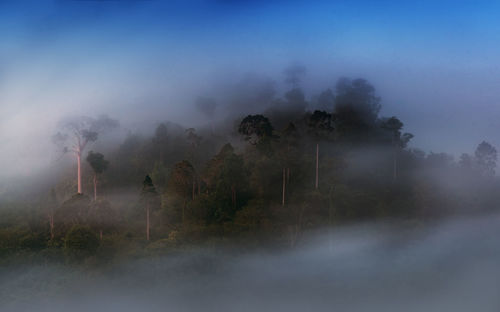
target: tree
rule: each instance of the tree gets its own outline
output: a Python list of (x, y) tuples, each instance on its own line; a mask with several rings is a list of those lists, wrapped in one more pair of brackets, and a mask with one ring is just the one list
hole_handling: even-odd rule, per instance
[(316, 157), (315, 188), (318, 189), (319, 179), (319, 140), (323, 138), (329, 138), (334, 129), (333, 126), (333, 120), (332, 115), (324, 111), (319, 111), (317, 110), (309, 117), (308, 122), (309, 131), (315, 139), (316, 143)]
[(393, 149), (393, 181), (396, 181), (397, 177), (397, 159), (399, 150), (406, 147), (409, 141), (413, 138), (413, 134), (407, 133), (401, 134), (401, 130), (404, 125), (399, 119), (393, 116), (393, 117), (386, 119), (382, 121), (381, 128), (391, 133), (391, 142)]
[(158, 150), (159, 161), (162, 163), (164, 162), (164, 156), (165, 158), (164, 152), (166, 144), (167, 146), (168, 140), (168, 131), (166, 126), (165, 123), (160, 123), (157, 127), (155, 131), (155, 134), (152, 140), (152, 141), (154, 145)]
[(168, 186), (169, 192), (175, 196), (180, 197), (183, 201), (182, 210), (182, 214), (181, 219), (183, 225), (185, 222), (185, 212), (187, 204), (188, 199), (192, 196), (193, 192), (192, 183), (195, 174), (194, 169), (191, 163), (187, 160), (183, 160), (183, 161), (176, 163), (172, 171)]
[(363, 133), (365, 134), (375, 126), (379, 112), (381, 108), (380, 101), (380, 97), (376, 96), (375, 92), (375, 88), (364, 79), (359, 79), (351, 80), (347, 78), (340, 78), (337, 83), (336, 88), (335, 106), (336, 124), (337, 128), (342, 135), (347, 136), (358, 135)]
[(150, 216), (153, 209), (159, 205), (159, 197), (155, 187), (152, 180), (148, 174), (143, 182), (143, 187), (141, 191), (141, 200), (146, 212), (146, 238), (149, 242), (150, 238)]
[(495, 171), (497, 158), (497, 150), (492, 145), (484, 141), (478, 145), (475, 151), (475, 158), (477, 167), (481, 175), (489, 177), (493, 177), (495, 175)]
[(204, 177), (207, 184), (207, 189), (213, 197), (215, 205), (208, 207), (208, 217), (220, 221), (225, 221), (230, 220), (245, 201), (244, 193), (247, 186), (247, 172), (245, 171), (243, 157), (234, 153), (234, 148), (228, 143), (223, 146), (218, 154), (210, 160), (205, 171)]
[(272, 137), (274, 129), (270, 122), (267, 118), (262, 115), (249, 115), (243, 119), (240, 124), (238, 130), (239, 133), (245, 136), (245, 140), (256, 146), (262, 143), (266, 140)]
[(98, 230), (100, 239), (101, 241), (103, 238), (103, 231), (106, 229), (111, 227), (116, 220), (116, 215), (111, 206), (110, 202), (106, 200), (101, 199), (93, 202), (90, 208), (88, 220), (90, 224)]
[(80, 193), (77, 193), (67, 200), (62, 203), (60, 207), (55, 211), (54, 216), (54, 220), (57, 225), (57, 232), (61, 233), (66, 231), (72, 226), (85, 224), (88, 214), (90, 204), (91, 200), (88, 196)]
[(95, 254), (100, 244), (99, 240), (93, 231), (87, 226), (75, 225), (68, 232), (65, 237), (64, 242), (64, 250), (69, 259), (75, 261), (80, 261), (86, 258)]
[(192, 192), (192, 198), (194, 201), (195, 197), (196, 184), (198, 184), (198, 193), (200, 193), (200, 187), (199, 178), (197, 172), (198, 167), (197, 150), (199, 148), (202, 138), (196, 134), (196, 130), (194, 128), (190, 128), (186, 130), (187, 135), (187, 139), (190, 144), (190, 148), (188, 157), (193, 167), (193, 171)]
[(54, 188), (51, 188), (50, 194), (47, 203), (46, 202), (47, 208), (47, 215), (49, 223), (50, 232), (50, 236), (51, 240), (54, 239), (55, 234), (54, 229), (54, 216), (58, 203), (56, 193)]
[(287, 185), (289, 184), (290, 176), (290, 168), (293, 162), (297, 156), (297, 147), (300, 136), (298, 131), (294, 123), (290, 122), (286, 128), (281, 132), (280, 140), (282, 145), (280, 149), (278, 154), (282, 161), (283, 165), (282, 197), (282, 206), (284, 206), (286, 197), (287, 189)]
[(53, 136), (53, 141), (61, 147), (63, 153), (72, 152), (77, 158), (77, 193), (82, 194), (81, 181), (81, 157), (86, 147), (91, 143), (96, 141), (100, 133), (103, 133), (118, 126), (118, 122), (104, 115), (103, 115), (96, 119), (86, 116), (81, 116), (69, 118), (62, 121), (60, 127), (60, 131)]
[(108, 161), (104, 159), (104, 155), (100, 153), (91, 151), (89, 151), (89, 152), (86, 159), (87, 161), (90, 165), (94, 172), (93, 185), (94, 183), (94, 201), (97, 201), (97, 192), (98, 176), (104, 172), (108, 167), (109, 166), (109, 162)]

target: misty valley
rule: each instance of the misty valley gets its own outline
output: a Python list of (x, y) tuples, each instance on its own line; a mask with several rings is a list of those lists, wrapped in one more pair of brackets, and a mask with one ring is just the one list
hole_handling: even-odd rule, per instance
[(500, 146), (500, 1), (480, 0), (373, 1), (369, 0), (188, 0), (0, 0), (0, 312), (166, 312), (323, 312), (500, 312), (500, 179), (497, 150)]
[[(298, 84), (301, 70), (292, 70), (287, 77), (294, 82), (282, 98), (267, 99), (272, 104), (262, 112), (220, 121), (212, 120), (218, 103), (210, 97), (198, 97), (196, 106), (209, 122), (195, 129), (166, 121), (153, 126), (152, 134), (129, 133), (122, 139), (106, 140), (106, 136), (120, 128), (120, 122), (105, 115), (98, 117), (79, 116), (64, 118), (53, 136), (54, 148), (60, 156), (52, 169), (33, 184), (29, 183), (4, 192), (2, 199), (0, 238), (2, 275), (0, 304), (10, 311), (37, 309), (62, 310), (69, 304), (75, 312), (106, 308), (118, 311), (130, 311), (147, 307), (148, 312), (167, 309), (195, 311), (199, 309), (241, 311), (310, 310), (325, 311), (335, 307), (346, 311), (363, 310), (373, 306), (398, 310), (413, 299), (412, 292), (420, 291), (426, 301), (413, 304), (415, 312), (451, 305), (454, 311), (468, 311), (474, 301), (458, 305), (449, 295), (478, 290), (462, 280), (471, 270), (479, 270), (477, 277), (490, 284), (500, 249), (491, 239), (498, 231), (499, 180), (495, 175), (497, 150), (484, 140), (471, 152), (462, 154), (458, 161), (446, 153), (427, 153), (408, 146), (414, 134), (403, 133), (404, 124), (396, 117), (380, 117), (381, 99), (367, 80), (340, 78), (334, 90), (328, 89), (308, 100)], [(473, 300), (486, 300), (493, 312), (498, 306), (488, 292), (475, 295)]]

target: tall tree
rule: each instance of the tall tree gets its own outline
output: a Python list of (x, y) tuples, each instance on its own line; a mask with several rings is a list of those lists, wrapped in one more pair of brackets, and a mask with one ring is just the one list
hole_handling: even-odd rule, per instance
[(380, 97), (376, 96), (374, 87), (364, 79), (357, 79), (353, 80), (346, 78), (340, 78), (336, 86), (335, 110), (336, 120), (336, 129), (344, 136), (368, 139), (364, 137), (376, 124), (379, 112), (381, 108), (380, 101)]
[(475, 151), (475, 158), (477, 167), (482, 176), (492, 177), (495, 175), (495, 171), (497, 159), (497, 150), (489, 143), (484, 141), (478, 145)]
[(193, 194), (192, 182), (194, 178), (194, 169), (191, 163), (187, 160), (183, 160), (183, 161), (176, 163), (173, 168), (167, 188), (172, 195), (177, 196), (181, 198), (183, 202), (182, 206), (181, 215), (182, 224), (185, 224), (186, 216), (186, 209), (188, 200)]
[(86, 116), (81, 116), (69, 118), (62, 121), (60, 125), (60, 131), (53, 136), (53, 141), (61, 147), (63, 153), (72, 152), (77, 158), (77, 193), (82, 194), (81, 171), (81, 157), (86, 147), (91, 143), (96, 141), (100, 133), (103, 133), (118, 126), (118, 122), (104, 115), (97, 118), (94, 118)]
[(55, 234), (54, 227), (54, 214), (56, 210), (58, 205), (57, 196), (54, 188), (51, 188), (51, 189), (47, 203), (47, 215), (49, 223), (50, 233), (50, 239), (54, 239)]
[(168, 132), (167, 127), (164, 123), (160, 123), (155, 130), (155, 133), (153, 138), (152, 141), (154, 145), (156, 150), (158, 151), (159, 161), (163, 164), (165, 157), (164, 152), (166, 148), (168, 141)]
[(199, 178), (197, 173), (199, 168), (199, 164), (197, 155), (197, 151), (201, 143), (202, 137), (196, 134), (196, 130), (194, 128), (190, 128), (186, 130), (186, 132), (188, 141), (190, 145), (188, 158), (189, 158), (193, 168), (192, 194), (192, 199), (195, 200), (196, 184), (198, 184), (198, 193), (200, 193), (200, 183)]
[(298, 143), (300, 135), (294, 123), (290, 122), (286, 128), (281, 132), (280, 141), (280, 146), (279, 150), (278, 155), (281, 160), (283, 168), (282, 187), (282, 206), (284, 206), (286, 198), (287, 190), (290, 178), (290, 168), (293, 162), (297, 156), (298, 148)]
[(87, 161), (90, 165), (94, 172), (93, 184), (94, 186), (94, 201), (97, 201), (97, 189), (98, 179), (99, 175), (103, 173), (108, 167), (109, 166), (109, 162), (108, 161), (104, 159), (104, 155), (100, 153), (91, 151), (89, 151), (89, 152), (86, 159)]
[(152, 180), (148, 174), (143, 182), (143, 187), (141, 193), (141, 200), (146, 213), (146, 238), (149, 242), (150, 238), (150, 217), (153, 210), (158, 206), (159, 202), (159, 197), (155, 187)]
[(216, 201), (214, 207), (209, 207), (208, 217), (220, 221), (226, 221), (232, 218), (237, 210), (245, 200), (244, 195), (248, 182), (248, 177), (244, 167), (244, 162), (241, 156), (234, 153), (234, 148), (228, 143), (223, 146), (218, 154), (213, 157), (209, 162), (205, 171), (204, 177), (207, 184), (207, 189)]
[(316, 149), (315, 184), (315, 188), (318, 189), (319, 183), (319, 143), (321, 139), (329, 139), (334, 130), (333, 123), (333, 119), (332, 115), (324, 111), (315, 110), (308, 120), (308, 125), (310, 134), (312, 135), (316, 142)]
[(398, 156), (400, 149), (405, 148), (410, 140), (413, 138), (413, 135), (409, 133), (402, 134), (401, 131), (404, 125), (399, 119), (393, 116), (393, 117), (383, 120), (381, 125), (382, 129), (388, 131), (391, 135), (391, 142), (393, 150), (393, 181), (396, 181), (397, 177), (397, 168), (398, 170), (397, 162)]
[(240, 134), (244, 135), (245, 140), (251, 144), (257, 146), (261, 146), (271, 138), (273, 137), (273, 133), (274, 129), (270, 122), (268, 118), (267, 118), (262, 115), (249, 115), (243, 119), (240, 124), (238, 130)]
[(99, 201), (94, 201), (91, 205), (88, 218), (88, 222), (99, 231), (99, 236), (101, 241), (103, 238), (103, 231), (108, 228), (109, 228), (113, 225), (117, 218), (115, 213), (111, 207), (111, 205), (109, 201), (102, 199), (97, 200)]

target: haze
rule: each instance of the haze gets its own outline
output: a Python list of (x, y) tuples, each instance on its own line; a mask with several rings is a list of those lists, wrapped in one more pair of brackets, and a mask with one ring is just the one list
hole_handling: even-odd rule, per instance
[[(293, 2), (275, 1), (39, 1), (8, 2), (0, 2), (0, 140), (2, 144), (0, 180), (15, 176), (29, 176), (51, 165), (57, 157), (50, 140), (58, 120), (67, 115), (93, 115), (106, 114), (120, 121), (124, 129), (142, 129), (141, 124), (154, 124), (164, 120), (173, 120), (189, 127), (204, 124), (203, 116), (193, 110), (195, 97), (206, 94), (220, 99), (232, 83), (252, 74), (274, 80), (279, 94), (283, 92), (283, 68), (299, 62), (308, 69), (302, 84), (307, 97), (333, 85), (340, 76), (368, 78), (382, 98), (382, 115), (396, 115), (404, 121), (406, 130), (418, 134), (411, 144), (426, 151), (445, 151), (456, 155), (470, 151), (483, 139), (500, 146), (498, 137), (500, 112), (499, 99), (500, 24), (497, 15), (500, 5), (490, 1), (379, 1)], [(217, 110), (217, 118), (225, 118), (230, 110), (230, 102)]]

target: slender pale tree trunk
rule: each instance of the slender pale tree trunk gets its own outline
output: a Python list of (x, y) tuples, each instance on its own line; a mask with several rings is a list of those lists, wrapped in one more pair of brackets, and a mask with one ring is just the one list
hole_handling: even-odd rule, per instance
[(286, 205), (285, 204), (285, 200), (286, 184), (286, 168), (283, 168), (283, 177), (282, 194), (282, 206)]
[(151, 240), (150, 239), (150, 218), (149, 203), (146, 208), (147, 219), (146, 226), (146, 231), (147, 241)]
[(318, 189), (319, 179), (318, 180), (319, 168), (319, 143), (317, 143), (316, 146), (316, 173), (315, 188)]
[(81, 181), (81, 154), (80, 150), (77, 154), (77, 176), (78, 182), (77, 180), (78, 190), (78, 194), (82, 194)]

